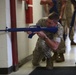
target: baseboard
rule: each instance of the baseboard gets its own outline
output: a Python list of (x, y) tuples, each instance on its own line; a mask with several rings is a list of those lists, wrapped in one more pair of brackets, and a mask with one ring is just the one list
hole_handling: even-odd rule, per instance
[(12, 73), (13, 71), (17, 71), (20, 67), (32, 59), (32, 55), (30, 55), (26, 57), (20, 61), (18, 65), (9, 67), (7, 68), (0, 68), (0, 74), (2, 75), (3, 74), (7, 74), (5, 75)]
[(11, 74), (9, 73), (13, 72), (13, 67), (12, 66), (8, 68), (0, 68), (0, 73), (1, 75), (4, 74)]
[(19, 69), (19, 65), (17, 64), (18, 65), (13, 65), (13, 71), (15, 72)]
[(23, 59), (19, 62), (19, 67), (20, 67), (32, 59), (32, 54), (28, 56)]

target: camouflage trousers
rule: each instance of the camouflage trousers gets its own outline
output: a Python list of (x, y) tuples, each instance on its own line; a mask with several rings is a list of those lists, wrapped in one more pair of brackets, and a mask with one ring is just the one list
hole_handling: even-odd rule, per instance
[[(45, 57), (47, 58), (46, 65), (50, 66), (50, 68), (53, 64), (52, 55), (52, 53), (50, 53), (55, 51), (53, 50), (47, 46), (45, 42), (41, 40), (39, 40), (36, 45), (35, 50), (33, 52), (33, 57), (32, 64), (35, 65), (39, 65), (40, 61)], [(57, 48), (57, 53), (65, 53), (65, 43), (63, 39), (60, 44), (58, 50)], [(52, 65), (51, 66), (51, 64), (52, 64)]]
[(33, 52), (33, 57), (32, 64), (35, 66), (39, 65), (40, 61), (45, 57), (47, 58), (46, 65), (50, 66), (50, 68), (52, 63), (53, 65), (53, 60), (50, 58), (52, 57), (51, 54), (51, 49), (47, 46), (43, 40), (38, 40), (37, 44), (34, 51)]

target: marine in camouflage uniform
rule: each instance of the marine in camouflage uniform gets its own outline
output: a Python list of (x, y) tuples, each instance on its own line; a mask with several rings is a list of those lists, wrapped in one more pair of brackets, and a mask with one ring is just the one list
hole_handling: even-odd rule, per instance
[(72, 17), (72, 8), (71, 1), (69, 0), (67, 0), (65, 13), (66, 19), (66, 24), (69, 29), (70, 27), (70, 25)]
[(65, 41), (66, 38), (66, 32), (65, 34), (66, 30), (66, 26), (67, 28), (66, 23), (66, 17), (65, 12), (67, 0), (57, 0), (57, 6), (60, 19), (60, 23), (63, 25), (64, 29), (64, 34), (63, 35)]
[[(64, 25), (66, 26), (65, 34), (67, 34), (68, 35), (69, 33), (69, 37), (71, 41), (71, 44), (76, 44), (73, 42), (74, 30), (74, 25), (72, 28), (71, 32), (67, 33), (67, 29), (71, 30), (70, 29), (70, 27), (72, 19), (73, 14), (72, 9), (72, 5), (71, 1), (72, 1), (74, 0), (67, 0), (66, 4), (65, 13), (65, 20), (66, 20)], [(75, 3), (76, 2), (74, 2), (74, 3)]]
[[(65, 31), (66, 33), (65, 29), (66, 31), (66, 26), (65, 13), (65, 9), (67, 0), (55, 0), (53, 1), (57, 1), (57, 9), (59, 16), (60, 21), (59, 19), (59, 21), (63, 27), (64, 28), (63, 37), (65, 41)], [(55, 52), (53, 57), (56, 62), (63, 62), (64, 61), (64, 57), (63, 54), (65, 52), (65, 48), (63, 51), (61, 49), (61, 52), (64, 52), (62, 53), (57, 53)]]
[[(64, 28), (64, 33), (66, 28), (65, 26), (65, 23), (66, 23), (65, 19), (63, 19), (63, 17), (65, 18), (64, 13), (65, 12), (65, 5), (66, 5), (66, 2), (67, 0), (52, 0), (52, 2), (51, 3), (45, 3), (48, 4), (48, 9), (47, 10), (48, 10), (46, 13), (48, 13), (49, 10), (49, 13), (55, 12), (59, 14), (59, 18), (60, 19), (59, 22), (61, 22)], [(60, 53), (60, 54), (56, 52), (54, 52), (54, 55), (53, 58), (56, 62), (63, 62), (64, 61), (64, 57), (63, 54), (65, 52), (65, 50), (63, 50), (63, 53)], [(46, 1), (50, 1), (50, 0), (46, 0)], [(65, 36), (65, 33), (64, 36)], [(52, 3), (52, 2), (54, 2)], [(64, 38), (65, 39), (65, 37)], [(52, 5), (51, 4), (52, 4)], [(53, 4), (54, 4), (54, 5)], [(53, 6), (52, 6), (53, 5)], [(46, 10), (46, 9), (45, 9)], [(61, 52), (62, 52), (62, 51)]]
[[(53, 67), (53, 61), (52, 56), (52, 52), (54, 52), (54, 50), (47, 45), (43, 39), (39, 38), (38, 38), (35, 49), (34, 48), (33, 55), (33, 62), (32, 60), (33, 65), (39, 65), (40, 62), (43, 58), (44, 57), (48, 58), (46, 60), (47, 65), (46, 66), (50, 67), (48, 66)], [(58, 21), (58, 26), (57, 24), (58, 28), (58, 31), (56, 33), (44, 32), (47, 36), (48, 37), (52, 40), (57, 41), (57, 38), (60, 38), (61, 40), (61, 41), (57, 50), (57, 53), (60, 54), (64, 53), (65, 51), (64, 52), (65, 48), (65, 44), (63, 38), (63, 27)], [(36, 25), (39, 25), (41, 27), (46, 27), (46, 19), (40, 19)]]
[[(72, 14), (70, 27), (68, 28), (70, 28), (70, 32), (69, 35), (71, 40), (71, 44), (76, 45), (76, 43), (72, 40), (74, 40), (73, 35), (74, 37), (74, 31), (76, 34), (76, 24), (75, 26), (76, 20), (76, 16), (75, 18), (76, 14), (76, 0), (70, 0), (71, 4), (72, 4), (74, 9)], [(70, 14), (69, 13), (69, 15), (70, 15)], [(74, 14), (75, 14), (75, 15), (74, 16)], [(72, 27), (72, 28), (71, 29), (71, 27)]]

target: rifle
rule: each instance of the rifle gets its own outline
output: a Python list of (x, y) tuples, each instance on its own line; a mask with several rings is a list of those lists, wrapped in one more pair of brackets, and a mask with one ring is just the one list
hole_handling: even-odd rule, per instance
[(28, 38), (33, 38), (31, 37), (35, 34), (33, 32), (44, 31), (51, 32), (52, 33), (56, 33), (58, 29), (57, 27), (44, 27), (36, 26), (38, 27), (26, 28), (9, 28), (5, 27), (7, 28), (3, 30), (0, 30), (0, 31), (11, 32), (19, 32), (23, 31), (26, 32), (30, 31), (33, 33), (29, 35)]
[(72, 20), (70, 25), (69, 36), (70, 37), (71, 32), (74, 25), (75, 18), (76, 10), (75, 10), (72, 17)]

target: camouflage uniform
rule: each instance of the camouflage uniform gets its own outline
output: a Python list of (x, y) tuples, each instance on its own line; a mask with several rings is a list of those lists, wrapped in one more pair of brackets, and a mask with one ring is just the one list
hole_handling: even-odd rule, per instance
[[(65, 15), (66, 17), (66, 25), (69, 29), (70, 27), (70, 26), (72, 18), (72, 10), (71, 1), (69, 0), (67, 0), (66, 7)], [(70, 33), (72, 33), (70, 37), (71, 41), (73, 38), (73, 34), (74, 36), (73, 31), (72, 29), (72, 32)]]
[[(55, 51), (49, 47), (45, 42), (43, 39), (39, 38), (38, 38), (35, 49), (34, 48), (33, 55), (33, 62), (32, 60), (33, 65), (39, 65), (39, 63), (43, 57), (46, 57), (47, 58), (47, 62), (46, 63), (48, 64), (46, 65), (52, 67), (53, 65), (53, 63), (51, 51)], [(63, 41), (64, 43), (63, 36), (63, 28), (59, 22), (58, 24), (58, 30), (55, 34), (53, 33), (48, 32), (44, 32), (47, 36), (48, 37), (52, 40), (57, 41), (56, 37), (57, 38), (60, 38), (61, 40), (60, 44), (57, 50), (58, 53), (62, 53), (66, 51), (64, 51), (65, 49), (64, 50), (65, 46), (65, 43), (62, 44)], [(45, 24), (46, 20), (47, 19), (40, 19), (37, 24), (38, 25), (40, 25), (42, 27), (46, 27), (46, 22)]]
[[(64, 11), (64, 14), (63, 14), (61, 22), (64, 28), (64, 32), (66, 35), (66, 26), (67, 28), (66, 23), (67, 23), (66, 20), (66, 10), (65, 12), (66, 8)], [(57, 0), (58, 7), (58, 11), (59, 15), (60, 15), (62, 3), (61, 1), (63, 0)], [(65, 0), (66, 2), (67, 4), (67, 0)], [(65, 38), (64, 37), (64, 39), (65, 39)]]
[[(63, 56), (64, 51), (63, 54), (61, 50), (60, 49), (61, 53), (54, 52), (53, 59), (57, 62), (63, 62), (64, 60), (64, 54)], [(65, 41), (65, 36), (66, 32), (65, 34), (66, 30), (66, 22), (65, 9), (62, 17), (62, 20), (59, 21), (62, 25), (64, 29), (63, 36)], [(62, 4), (62, 0), (55, 0), (56, 1), (57, 1), (56, 5), (57, 3), (57, 9), (59, 16), (60, 16)], [(50, 9), (52, 8), (50, 7), (49, 5)], [(64, 0), (66, 1), (68, 0)], [(64, 42), (63, 43), (64, 45)], [(53, 1), (54, 1), (54, 0), (53, 0)]]
[[(62, 21), (62, 25), (64, 26), (64, 30), (65, 34), (68, 34), (67, 32), (67, 28), (71, 29), (70, 28), (70, 26), (72, 19), (72, 14), (73, 16), (72, 9), (72, 5), (71, 0), (66, 0), (66, 6), (64, 14)], [(71, 31), (71, 33), (68, 33), (72, 36), (70, 36), (70, 39), (73, 43), (74, 30), (74, 25)], [(57, 4), (59, 4), (58, 9), (59, 7), (58, 11), (60, 11), (61, 4), (60, 6), (61, 3), (59, 2), (62, 0), (58, 0), (59, 3)]]
[[(48, 4), (49, 9), (49, 13), (55, 12), (59, 14), (59, 17), (62, 10), (61, 8), (62, 6), (62, 0), (57, 0), (52, 0), (54, 4), (54, 6), (50, 6), (52, 5)], [(65, 11), (65, 9), (63, 13), (62, 19), (59, 20), (59, 21), (63, 26), (65, 31), (64, 32), (64, 36), (65, 36), (66, 28), (67, 28), (66, 24), (66, 20)], [(67, 0), (63, 0), (64, 1), (68, 2), (67, 1)], [(65, 41), (65, 37), (64, 38)]]

